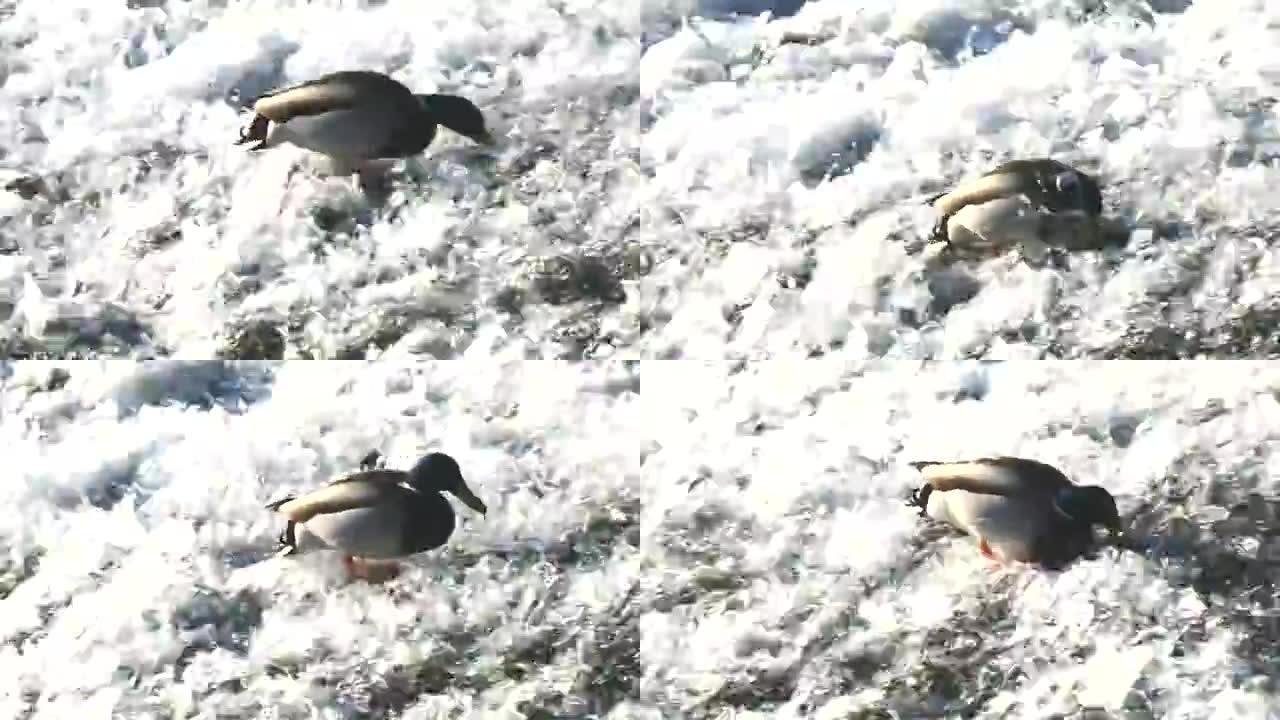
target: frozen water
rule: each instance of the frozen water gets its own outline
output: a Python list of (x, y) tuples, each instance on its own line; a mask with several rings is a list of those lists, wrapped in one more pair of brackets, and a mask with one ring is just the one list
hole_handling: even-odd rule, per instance
[[(918, 364), (919, 358), (1175, 357), (1280, 354), (1280, 252), (1276, 249), (1280, 5), (1266, 1), (1032, 0), (645, 0), (635, 3), (576, 0), (255, 0), (0, 0), (0, 356), (171, 356), (191, 363), (2, 366), (0, 428), (11, 475), (0, 496), (0, 716), (37, 717), (592, 717), (1039, 717), (1091, 707), (1131, 717), (1276, 717), (1278, 371), (1262, 364)], [(999, 453), (1031, 454), (1110, 487), (1148, 543), (1140, 552), (1105, 553), (1060, 573), (989, 572), (967, 541), (928, 530), (898, 503), (913, 479), (904, 459)], [(467, 517), (447, 549), (415, 558), (403, 580), (385, 587), (344, 584), (334, 558), (267, 559), (278, 526), (261, 504), (349, 469), (373, 445), (398, 465), (437, 445), (457, 454), (495, 514)], [(266, 89), (350, 66), (386, 70), (418, 91), (458, 92), (479, 102), (503, 145), (489, 152), (445, 132), (426, 154), (394, 165), (387, 196), (365, 195), (294, 148), (253, 155), (233, 146), (247, 101)], [(1014, 253), (935, 266), (924, 249), (929, 196), (1006, 158), (1051, 154), (1097, 175), (1127, 243), (1032, 264)], [(385, 364), (210, 364), (211, 357), (383, 358)], [(403, 364), (406, 355), (461, 358), (465, 363)], [(645, 355), (644, 374), (605, 359)], [(580, 367), (523, 358), (587, 359)]]
[[(640, 621), (643, 697), (669, 717), (705, 718), (1076, 717), (1085, 709), (1103, 712), (1092, 717), (1269, 718), (1280, 716), (1276, 695), (1280, 554), (1280, 365), (1200, 362), (1155, 363), (863, 364), (828, 359), (747, 363), (645, 362), (641, 403), (646, 432), (641, 546), (648, 606)], [(1108, 547), (1056, 574), (1019, 565), (996, 570), (976, 550), (972, 540), (931, 527), (902, 501), (919, 480), (908, 460), (965, 458), (994, 454), (1017, 454), (1056, 464), (1078, 482), (1103, 485), (1114, 493), (1133, 536), (1129, 551)]]
[[(1277, 247), (1280, 122), (1274, 102), (1280, 91), (1280, 5), (1273, 2), (1098, 2), (1094, 0), (815, 0), (806, 3), (670, 2), (667, 10), (702, 9), (704, 18), (660, 23), (666, 36), (650, 38), (640, 64), (640, 92), (646, 110), (642, 160), (649, 171), (644, 229), (655, 251), (653, 271), (640, 282), (651, 331), (640, 339), (645, 356), (713, 358), (801, 357), (830, 352), (854, 357), (1175, 357), (1280, 354)], [(935, 268), (923, 246), (934, 217), (926, 199), (1004, 160), (1048, 155), (1098, 176), (1117, 244), (1031, 263), (1013, 252)]]
[[(639, 3), (447, 0), (191, 2), (9, 0), (0, 11), (0, 342), (8, 354), (353, 358), (381, 355), (601, 358), (617, 356), (721, 358), (850, 354), (854, 357), (1180, 357), (1280, 354), (1280, 258), (1275, 247), (1280, 54), (1280, 5), (1262, 0), (1219, 3), (1074, 0), (645, 0)], [(365, 195), (296, 148), (253, 155), (234, 145), (245, 103), (268, 88), (349, 66), (385, 70), (420, 91), (458, 92), (479, 102), (504, 144), (488, 152), (446, 132), (426, 154), (393, 166), (389, 192)], [(1100, 177), (1118, 245), (1032, 260), (1014, 251), (936, 267), (923, 239), (933, 219), (925, 198), (1005, 158), (1052, 154)]]
[[(8, 472), (0, 495), (0, 718), (267, 718), (486, 717), (629, 717), (626, 704), (638, 696), (638, 629), (629, 598), (635, 593), (639, 536), (636, 367), (620, 363), (380, 363), (296, 362), (279, 364), (85, 363), (5, 365), (0, 395), (0, 428)], [(459, 525), (446, 547), (409, 558), (401, 578), (381, 586), (347, 582), (336, 554), (273, 558), (281, 523), (262, 505), (287, 493), (310, 489), (355, 466), (371, 447), (383, 451), (390, 467), (405, 467), (427, 450), (442, 449), (455, 456), (490, 511), (484, 519), (457, 503)]]
[[(641, 262), (626, 256), (622, 241), (636, 217), (638, 171), (634, 71), (640, 51), (637, 10), (609, 2), (342, 0), (307, 2), (25, 0), (0, 7), (0, 344), (9, 354), (175, 356), (205, 360), (218, 351), (234, 357), (366, 357), (366, 351), (454, 356), (465, 353), (574, 357), (608, 355), (612, 344), (631, 345), (636, 323), (626, 289)], [(490, 153), (444, 131), (426, 154), (392, 167), (390, 192), (367, 196), (297, 148), (254, 155), (235, 145), (245, 104), (267, 89), (348, 67), (388, 71), (417, 91), (459, 93), (480, 104), (503, 146)]]

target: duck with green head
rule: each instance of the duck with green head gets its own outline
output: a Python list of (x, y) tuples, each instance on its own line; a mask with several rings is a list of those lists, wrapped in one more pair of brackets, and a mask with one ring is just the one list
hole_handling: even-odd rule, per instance
[(378, 561), (406, 556), (444, 545), (457, 525), (453, 508), (442, 493), (451, 493), (476, 512), (485, 515), (488, 507), (468, 487), (455, 460), (447, 454), (434, 452), (422, 457), (408, 472), (375, 467), (380, 454), (373, 450), (363, 461), (361, 471), (339, 478), (326, 486), (302, 495), (286, 497), (266, 505), (289, 521), (280, 538), (282, 556), (324, 549), (340, 551), (350, 576), (373, 580), (389, 579), (400, 572), (396, 563), (385, 564)]
[(915, 461), (910, 465), (919, 471), (926, 483), (912, 493), (908, 504), (920, 509), (920, 515), (947, 523), (976, 538), (981, 555), (999, 562), (1010, 561), (1035, 563), (1054, 568), (1062, 566), (1089, 550), (1094, 543), (1093, 526), (1102, 525), (1117, 539), (1122, 535), (1122, 526), (1114, 497), (1104, 487), (1076, 485), (1055, 467), (1035, 460), (1013, 457), (996, 457), (954, 462)]
[(1007, 161), (979, 176), (962, 181), (952, 190), (928, 199), (939, 216), (931, 234), (931, 240), (966, 250), (996, 250), (1011, 246), (1035, 247), (1044, 246), (1065, 248), (1097, 246), (1105, 229), (1102, 224), (1103, 199), (1099, 183), (1093, 176), (1052, 158), (1027, 158)]
[(252, 107), (254, 116), (236, 144), (256, 143), (249, 150), (260, 150), (288, 143), (328, 156), (342, 169), (354, 172), (366, 168), (375, 161), (404, 158), (421, 152), (434, 140), (439, 124), (482, 145), (495, 144), (481, 111), (471, 101), (459, 96), (446, 94), (416, 94), (400, 82), (382, 73), (362, 70), (329, 73), (318, 78), (272, 91), (256, 99)]

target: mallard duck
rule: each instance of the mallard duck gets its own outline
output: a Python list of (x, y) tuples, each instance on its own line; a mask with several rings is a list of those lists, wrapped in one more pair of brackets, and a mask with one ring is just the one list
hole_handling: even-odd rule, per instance
[(1093, 543), (1092, 527), (1099, 524), (1110, 530), (1113, 538), (1121, 535), (1121, 523), (1114, 497), (1101, 486), (1077, 486), (1055, 467), (1035, 460), (1013, 457), (996, 457), (954, 462), (914, 462), (909, 464), (920, 472), (926, 483), (912, 493), (908, 504), (920, 509), (920, 514), (951, 525), (977, 538), (979, 553), (992, 560), (1036, 563), (1058, 568), (1087, 551)]
[(361, 471), (339, 478), (326, 486), (302, 495), (286, 497), (266, 505), (289, 520), (280, 538), (282, 556), (319, 549), (332, 549), (342, 552), (345, 566), (353, 577), (384, 579), (399, 573), (398, 564), (387, 565), (379, 578), (373, 576), (374, 560), (402, 557), (444, 545), (456, 525), (454, 510), (442, 492), (450, 492), (470, 508), (485, 516), (487, 507), (466, 485), (457, 462), (447, 454), (434, 452), (422, 457), (408, 472), (375, 467), (380, 455), (374, 450), (361, 462)]
[(1060, 247), (1093, 247), (1099, 245), (1098, 219), (1102, 212), (1102, 196), (1098, 182), (1090, 175), (1050, 158), (1032, 158), (1005, 162), (980, 176), (961, 183), (954, 190), (929, 198), (939, 217), (930, 236), (932, 240), (976, 249), (1008, 247), (1026, 243)]
[(423, 151), (434, 139), (439, 124), (481, 144), (490, 145), (495, 142), (487, 128), (483, 114), (471, 101), (459, 96), (444, 94), (415, 94), (403, 84), (383, 73), (359, 70), (334, 72), (315, 79), (272, 91), (256, 99), (252, 107), (254, 115), (248, 126), (242, 129), (237, 145), (255, 143), (249, 150), (262, 150), (287, 142), (330, 157), (342, 171), (358, 171), (374, 161), (407, 157)]

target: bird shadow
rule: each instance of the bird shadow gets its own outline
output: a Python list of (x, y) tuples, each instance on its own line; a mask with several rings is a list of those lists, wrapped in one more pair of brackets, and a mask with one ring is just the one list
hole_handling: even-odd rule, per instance
[(1146, 502), (1135, 514), (1134, 524), (1148, 527), (1148, 531), (1136, 537), (1131, 548), (1157, 564), (1165, 578), (1172, 586), (1192, 589), (1210, 610), (1224, 616), (1227, 626), (1237, 630), (1237, 654), (1262, 674), (1273, 677), (1280, 673), (1280, 659), (1273, 651), (1280, 642), (1280, 498), (1250, 491), (1224, 504), (1225, 515), (1217, 519), (1199, 522), (1183, 514), (1170, 513), (1168, 503)]
[(496, 169), (497, 154), (486, 149), (470, 147), (448, 147), (432, 153), (429, 158), (409, 158), (397, 170), (392, 162), (376, 163), (365, 171), (354, 173), (356, 192), (361, 201), (346, 209), (333, 208), (341, 218), (352, 220), (357, 226), (369, 226), (384, 217), (391, 218), (401, 209), (402, 203), (396, 201), (398, 192), (405, 198), (428, 199), (437, 194), (446, 194), (452, 202), (475, 202), (484, 206), (484, 193), (494, 190), (505, 183)]
[(795, 153), (793, 163), (802, 182), (807, 188), (813, 188), (824, 182), (851, 173), (855, 167), (867, 159), (880, 141), (884, 131), (882, 127), (862, 118), (851, 121), (839, 128), (814, 136)]
[(954, 308), (973, 300), (982, 291), (982, 283), (980, 279), (963, 267), (952, 265), (947, 265), (926, 273), (926, 285), (931, 296), (927, 308), (928, 317), (939, 319), (945, 317)]

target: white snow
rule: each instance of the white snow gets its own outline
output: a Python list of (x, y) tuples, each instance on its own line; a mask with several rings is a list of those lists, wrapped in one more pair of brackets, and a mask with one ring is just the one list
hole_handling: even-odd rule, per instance
[[(0, 367), (0, 437), (9, 476), (0, 494), (0, 716), (36, 717), (519, 717), (540, 711), (559, 717), (846, 717), (860, 713), (1041, 717), (1085, 708), (1173, 718), (1275, 718), (1275, 517), (1280, 376), (1263, 363), (921, 363), (921, 359), (1240, 356), (1280, 353), (1276, 189), (1280, 184), (1280, 4), (1268, 1), (1109, 0), (1106, 14), (1094, 0), (507, 0), (191, 0), (0, 0), (0, 355), (210, 358), (259, 322), (284, 340), (284, 358), (375, 357), (380, 364), (22, 363)], [(989, 571), (966, 540), (933, 536), (899, 501), (914, 480), (906, 458), (1030, 454), (1111, 489), (1151, 543), (1143, 553), (1105, 553), (1059, 574)], [(453, 452), (495, 513), (464, 519), (448, 550), (416, 558), (404, 579), (383, 588), (344, 583), (335, 559), (267, 560), (278, 526), (261, 505), (349, 469), (373, 446), (401, 465), (434, 446)], [(462, 93), (482, 106), (502, 146), (486, 152), (445, 131), (425, 155), (395, 164), (387, 198), (369, 198), (295, 148), (252, 154), (235, 145), (247, 100), (272, 87), (353, 66), (387, 71), (416, 90)], [(1126, 247), (1072, 253), (1061, 266), (1030, 264), (1012, 253), (939, 267), (927, 263), (928, 197), (1007, 158), (1050, 154), (1100, 177), (1109, 216), (1132, 231)], [(643, 357), (641, 391), (610, 358)], [(639, 635), (639, 668), (625, 653)]]
[[(1271, 718), (1280, 714), (1272, 683), (1280, 657), (1275, 650), (1276, 564), (1275, 541), (1280, 435), (1280, 366), (1258, 362), (1020, 362), (988, 364), (853, 363), (830, 359), (746, 363), (644, 362), (641, 397), (646, 433), (642, 548), (654, 601), (640, 621), (643, 693), (669, 717), (864, 717), (1051, 717), (1093, 708), (1117, 716)], [(1051, 462), (1080, 483), (1101, 485), (1113, 492), (1137, 545), (1130, 551), (1108, 548), (1055, 574), (1028, 566), (992, 567), (965, 536), (937, 532), (902, 501), (919, 480), (910, 460), (965, 458), (1010, 453)]]
[[(706, 17), (671, 23), (667, 36), (649, 46), (640, 61), (640, 90), (651, 112), (641, 151), (653, 178), (645, 187), (649, 236), (658, 250), (654, 271), (640, 282), (646, 310), (660, 321), (641, 339), (641, 352), (666, 357), (764, 358), (830, 352), (862, 357), (1228, 357), (1280, 352), (1275, 329), (1277, 285), (1274, 267), (1280, 121), (1275, 108), (1280, 82), (1280, 7), (1272, 2), (1188, 3), (1106, 2), (1027, 0), (816, 0), (802, 4), (743, 2), (699, 3)], [(1063, 267), (1023, 262), (1015, 251), (942, 269), (929, 266), (922, 248), (934, 219), (927, 198), (1008, 158), (1054, 156), (1095, 175), (1103, 182), (1107, 218), (1129, 231), (1126, 247), (1074, 252)], [(726, 319), (720, 308), (725, 302), (751, 309)], [(749, 265), (735, 260), (743, 245), (754, 246)]]
[[(596, 712), (626, 717), (627, 645), (636, 653), (637, 630), (622, 606), (635, 581), (638, 534), (635, 368), (619, 363), (375, 363), (191, 364), (66, 362), (61, 388), (47, 389), (58, 366), (38, 361), (6, 366), (0, 394), (0, 430), (8, 476), (0, 489), (0, 716), (37, 718), (144, 717), (380, 717), (388, 712), (498, 718), (518, 706), (555, 713)], [(347, 582), (336, 554), (272, 558), (282, 524), (262, 505), (289, 492), (309, 489), (352, 469), (371, 447), (383, 451), (390, 467), (407, 466), (428, 450), (442, 449), (457, 458), (471, 486), (491, 510), (483, 518), (455, 502), (460, 524), (445, 548), (409, 558), (401, 578), (380, 586)]]
[[(285, 357), (365, 356), (366, 351), (460, 356), (478, 337), (502, 336), (489, 351), (513, 357), (603, 355), (633, 332), (634, 313), (590, 295), (563, 307), (548, 304), (530, 289), (518, 314), (499, 308), (502, 291), (529, 289), (532, 264), (546, 257), (603, 257), (611, 269), (619, 264), (620, 233), (637, 211), (628, 185), (636, 181), (634, 110), (609, 107), (610, 97), (627, 98), (639, 52), (634, 12), (603, 2), (420, 2), (416, 0), (234, 3), (126, 0), (58, 2), (0, 2), (0, 180), (39, 178), (43, 191), (0, 194), (0, 252), (25, 258), (28, 267), (0, 268), (0, 338), (28, 353), (208, 358), (254, 321), (272, 322), (287, 338)], [(392, 192), (384, 200), (365, 196), (347, 178), (327, 176), (322, 163), (295, 148), (254, 155), (233, 144), (247, 118), (240, 107), (270, 88), (350, 67), (383, 70), (420, 92), (459, 93), (479, 103), (504, 146), (489, 154), (444, 131), (427, 154), (392, 167)], [(574, 322), (582, 312), (622, 318), (584, 333)], [(551, 233), (551, 220), (573, 227), (581, 236)], [(98, 327), (104, 317), (119, 318), (115, 326)], [(580, 206), (557, 220), (558, 209)], [(529, 210), (547, 217), (530, 223)]]
[[(1091, 0), (784, 0), (646, 0), (642, 3), (445, 1), (59, 2), (0, 3), (0, 179), (0, 341), (24, 354), (210, 357), (266, 322), (284, 339), (283, 357), (439, 356), (756, 358), (834, 352), (861, 357), (1216, 357), (1279, 352), (1275, 237), (1280, 144), (1280, 6), (1264, 0), (1201, 3)], [(381, 68), (418, 90), (461, 93), (481, 104), (504, 145), (487, 153), (446, 132), (426, 154), (394, 165), (389, 196), (367, 197), (296, 148), (253, 154), (234, 146), (245, 102), (272, 87), (347, 67)], [(935, 268), (923, 240), (934, 219), (925, 198), (1004, 159), (1052, 154), (1101, 178), (1109, 220), (1130, 238), (1125, 246), (1074, 252), (1059, 263), (1025, 262), (1016, 251)]]

